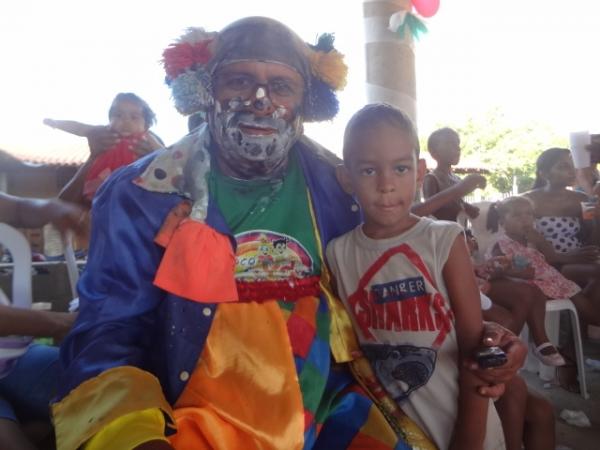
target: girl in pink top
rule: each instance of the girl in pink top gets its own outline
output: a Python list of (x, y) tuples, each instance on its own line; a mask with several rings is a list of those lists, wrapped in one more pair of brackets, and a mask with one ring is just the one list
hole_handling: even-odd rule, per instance
[(592, 324), (600, 324), (600, 296), (595, 296), (588, 298), (581, 290), (577, 284), (564, 277), (559, 271), (549, 264), (541, 250), (549, 244), (540, 233), (534, 229), (534, 211), (532, 201), (525, 197), (509, 197), (491, 207), (488, 216), (488, 228), (495, 232), (501, 224), (504, 231), (491, 249), (490, 256), (508, 256), (512, 262), (511, 266), (502, 272), (505, 277), (519, 278), (538, 287), (548, 299), (555, 299), (568, 298), (572, 300), (582, 318)]

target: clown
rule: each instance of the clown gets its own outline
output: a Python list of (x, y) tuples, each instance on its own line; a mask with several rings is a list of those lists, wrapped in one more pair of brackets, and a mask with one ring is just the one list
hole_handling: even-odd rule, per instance
[[(303, 135), (303, 122), (333, 119), (338, 107), (334, 91), (344, 85), (345, 66), (330, 37), (313, 46), (306, 44), (286, 26), (271, 19), (254, 17), (239, 20), (216, 34), (193, 28), (164, 52), (164, 64), (177, 109), (185, 115), (205, 111), (207, 122), (167, 150), (157, 152), (116, 173), (99, 191), (93, 210), (94, 221), (88, 267), (78, 286), (82, 308), (76, 325), (62, 347), (64, 375), (53, 411), (59, 449), (239, 449), (350, 448), (355, 445), (407, 449), (406, 439), (428, 449), (427, 439), (387, 402), (365, 362), (355, 352), (358, 348), (347, 316), (332, 294), (322, 251), (329, 241), (359, 223), (358, 208), (334, 180), (336, 157)], [(290, 260), (279, 265), (302, 263), (302, 271), (271, 271), (266, 278), (257, 263), (255, 278), (243, 266), (249, 254), (257, 253), (261, 235), (273, 242), (284, 238)], [(354, 361), (353, 372), (378, 403), (355, 391), (349, 372), (336, 363)]]

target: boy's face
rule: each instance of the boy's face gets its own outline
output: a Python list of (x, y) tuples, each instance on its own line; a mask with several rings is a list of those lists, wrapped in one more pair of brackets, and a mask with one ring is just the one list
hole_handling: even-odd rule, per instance
[(448, 132), (440, 136), (436, 146), (432, 153), (432, 157), (437, 161), (445, 164), (456, 165), (460, 160), (461, 151), (460, 146), (460, 137), (455, 133)]
[(416, 218), (409, 213), (416, 191), (425, 174), (425, 161), (416, 159), (414, 144), (408, 133), (393, 124), (383, 123), (376, 126), (354, 132), (346, 151), (349, 160), (338, 171), (338, 177), (345, 190), (354, 195), (361, 206), (364, 217), (363, 230), (368, 237), (379, 239), (396, 236), (410, 227), (416, 222)]
[(125, 100), (121, 100), (113, 105), (112, 112), (110, 119), (110, 128), (123, 136), (135, 134), (140, 134), (146, 132), (146, 125), (142, 106), (136, 103)]

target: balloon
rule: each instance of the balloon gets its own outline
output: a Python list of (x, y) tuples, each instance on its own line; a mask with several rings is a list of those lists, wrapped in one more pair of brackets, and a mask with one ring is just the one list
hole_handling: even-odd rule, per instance
[(431, 17), (436, 14), (439, 8), (439, 0), (411, 0), (412, 5), (419, 14), (424, 17)]

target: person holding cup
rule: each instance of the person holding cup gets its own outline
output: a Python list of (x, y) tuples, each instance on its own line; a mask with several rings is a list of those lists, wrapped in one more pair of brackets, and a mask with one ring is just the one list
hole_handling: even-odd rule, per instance
[(600, 195), (600, 175), (598, 172), (597, 165), (600, 161), (600, 134), (591, 134), (587, 131), (579, 131), (570, 134), (570, 149), (576, 172), (576, 179), (577, 189), (590, 195)]
[(598, 260), (600, 256), (598, 219), (600, 215), (600, 208), (596, 207), (597, 197), (591, 197), (584, 193), (568, 189), (575, 181), (575, 170), (569, 149), (560, 148), (550, 148), (541, 153), (536, 162), (536, 178), (533, 189), (524, 195), (533, 201), (536, 220), (536, 228), (546, 241), (543, 252), (550, 263), (560, 269), (564, 276), (576, 282), (583, 288), (591, 290), (590, 297), (600, 295), (600, 264)]

